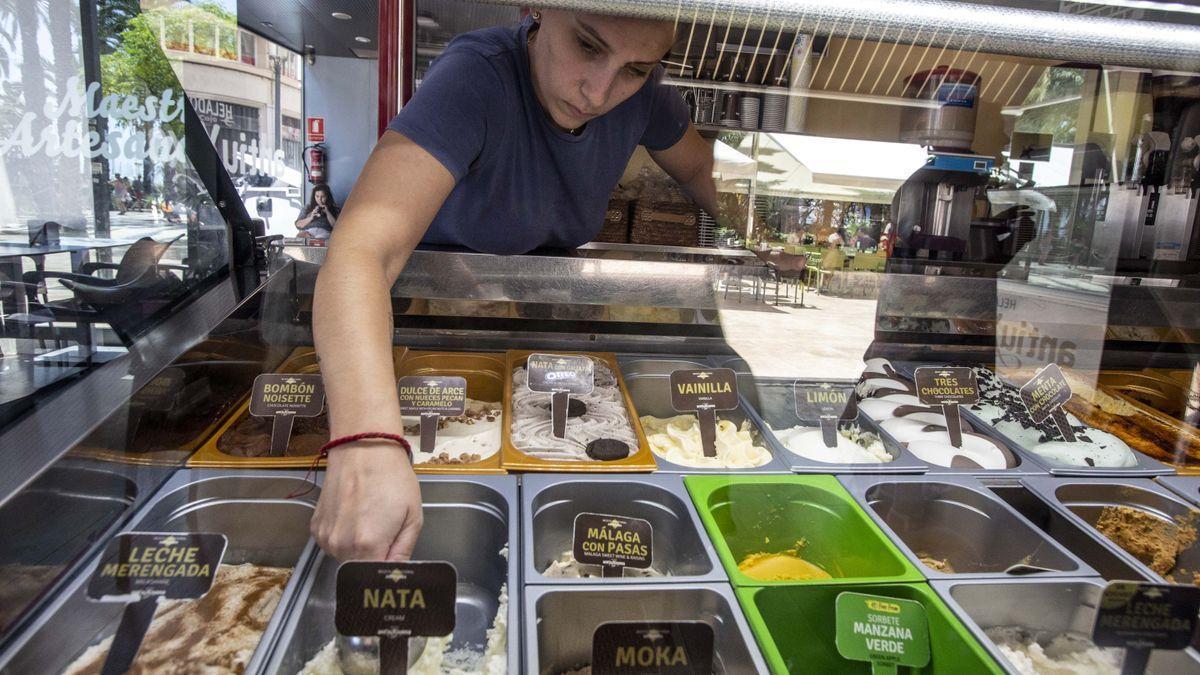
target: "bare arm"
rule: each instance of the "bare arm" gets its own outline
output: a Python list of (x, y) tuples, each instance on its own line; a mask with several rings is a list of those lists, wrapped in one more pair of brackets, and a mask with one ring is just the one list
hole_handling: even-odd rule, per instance
[[(391, 287), (455, 183), (451, 174), (432, 156), (397, 132), (388, 131), (380, 139), (349, 196), (317, 281), (313, 326), (330, 412), (331, 438), (369, 431), (404, 434), (393, 374)], [(422, 523), (419, 488), (406, 455), (391, 442), (364, 441), (334, 449), (329, 458), (325, 484), (311, 528), (322, 548), (339, 559), (406, 559), (410, 555)]]
[(668, 149), (659, 151), (650, 151), (651, 158), (673, 178), (697, 204), (715, 218), (718, 214), (718, 208), (715, 185), (712, 177), (713, 161), (713, 147), (702, 138), (691, 124), (681, 139)]

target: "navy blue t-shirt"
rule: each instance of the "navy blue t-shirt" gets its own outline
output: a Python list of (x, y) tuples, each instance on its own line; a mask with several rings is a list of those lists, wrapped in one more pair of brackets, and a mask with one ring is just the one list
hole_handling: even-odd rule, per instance
[(389, 125), (437, 158), (458, 181), (428, 229), (423, 243), (462, 246), (489, 254), (518, 254), (540, 247), (576, 247), (593, 239), (601, 227), (608, 200), (637, 145), (663, 151), (678, 142), (688, 127), (688, 108), (672, 86), (661, 84), (661, 68), (631, 97), (601, 117), (590, 120), (578, 137), (556, 127), (541, 107), (532, 86), (526, 44), (529, 19), (514, 27), (485, 29), (458, 36), (436, 60), (415, 95)]

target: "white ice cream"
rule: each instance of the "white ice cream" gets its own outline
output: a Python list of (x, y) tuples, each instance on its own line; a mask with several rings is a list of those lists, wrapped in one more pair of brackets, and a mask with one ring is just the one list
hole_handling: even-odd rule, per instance
[(789, 429), (772, 430), (781, 443), (790, 451), (804, 458), (819, 462), (834, 464), (859, 464), (892, 462), (894, 458), (885, 448), (879, 436), (862, 430), (856, 425), (840, 428), (836, 437), (836, 446), (832, 448), (826, 446), (823, 433), (820, 427), (798, 425)]
[(652, 451), (658, 456), (677, 465), (701, 468), (752, 468), (761, 466), (769, 462), (772, 456), (766, 448), (756, 443), (748, 420), (744, 420), (740, 427), (730, 421), (718, 419), (716, 427), (715, 457), (706, 457), (703, 452), (700, 428), (697, 415), (686, 414), (663, 419), (651, 416), (642, 416), (641, 423)]

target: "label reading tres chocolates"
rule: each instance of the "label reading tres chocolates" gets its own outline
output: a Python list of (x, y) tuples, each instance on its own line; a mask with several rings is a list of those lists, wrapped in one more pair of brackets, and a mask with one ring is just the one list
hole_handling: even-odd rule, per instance
[(713, 654), (714, 632), (710, 624), (699, 621), (650, 622), (605, 622), (597, 627), (593, 635), (592, 660), (592, 672), (596, 675), (688, 675), (713, 672)]

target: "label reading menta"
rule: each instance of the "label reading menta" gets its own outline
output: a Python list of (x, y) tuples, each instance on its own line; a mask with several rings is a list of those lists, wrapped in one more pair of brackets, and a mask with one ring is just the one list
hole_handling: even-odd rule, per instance
[(930, 656), (927, 616), (923, 605), (914, 601), (890, 597), (848, 592), (843, 592), (836, 597), (836, 648), (845, 659), (871, 662), (874, 671), (895, 672), (897, 666), (919, 668), (928, 664)]
[(88, 598), (105, 602), (126, 602), (133, 598), (157, 596), (173, 599), (201, 598), (211, 587), (227, 545), (226, 535), (215, 533), (156, 533), (130, 532), (116, 535), (109, 542), (87, 588)]
[(1020, 389), (1021, 398), (1034, 422), (1039, 423), (1050, 416), (1071, 398), (1071, 387), (1057, 364), (1048, 364), (1037, 371), (1033, 378)]
[(594, 387), (594, 362), (588, 356), (576, 355), (532, 354), (527, 357), (527, 386), (532, 392), (551, 393), (558, 391), (565, 391), (575, 395), (586, 395), (591, 393)]
[(602, 623), (593, 633), (592, 672), (596, 675), (689, 675), (713, 672), (713, 654), (714, 632), (709, 624), (699, 621), (659, 622), (618, 622)]

